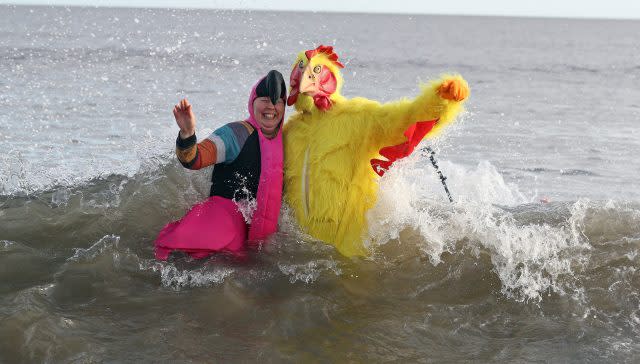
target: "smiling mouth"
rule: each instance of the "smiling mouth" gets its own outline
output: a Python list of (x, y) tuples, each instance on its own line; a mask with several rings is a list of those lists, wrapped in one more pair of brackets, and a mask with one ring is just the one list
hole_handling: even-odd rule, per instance
[(275, 119), (276, 115), (272, 113), (264, 113), (262, 114), (263, 118), (270, 120), (271, 120)]

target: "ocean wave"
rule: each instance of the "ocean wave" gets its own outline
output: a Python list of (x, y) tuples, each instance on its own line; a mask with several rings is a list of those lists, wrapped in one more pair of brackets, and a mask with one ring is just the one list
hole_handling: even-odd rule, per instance
[(555, 169), (543, 167), (529, 167), (527, 168), (519, 168), (520, 171), (530, 172), (538, 174), (549, 173), (555, 173), (560, 175), (575, 176), (599, 176), (601, 175), (592, 171), (581, 169)]
[[(526, 197), (515, 186), (506, 183), (491, 164), (481, 163), (474, 171), (446, 163), (440, 163), (447, 172), (449, 185), (454, 194), (455, 203), (449, 204), (445, 199), (435, 177), (418, 169), (415, 164), (388, 173), (382, 181), (381, 195), (376, 206), (369, 215), (370, 227), (370, 242), (373, 248), (404, 237), (407, 229), (414, 229), (418, 234), (404, 243), (416, 244), (432, 265), (441, 265), (443, 254), (461, 255), (467, 249), (475, 251), (476, 257), (483, 253), (490, 256), (494, 271), (500, 280), (502, 294), (517, 301), (539, 301), (549, 292), (568, 294), (574, 291), (577, 281), (588, 265), (590, 252), (597, 241), (632, 236), (640, 232), (637, 206), (622, 206), (612, 202), (595, 202), (585, 199), (577, 201), (547, 204), (533, 203), (533, 196)], [(619, 221), (613, 227), (617, 234), (608, 234), (603, 240), (597, 236), (606, 232), (607, 222)]]
[[(640, 256), (638, 247), (633, 245), (640, 235), (640, 205), (622, 201), (593, 201), (587, 200), (538, 203), (535, 196), (522, 193), (515, 184), (507, 183), (494, 166), (485, 161), (470, 169), (447, 161), (440, 162), (455, 201), (449, 204), (437, 174), (417, 156), (401, 162), (382, 179), (378, 203), (369, 215), (369, 237), (367, 243), (373, 253), (369, 261), (345, 260), (329, 245), (316, 241), (301, 231), (285, 204), (280, 217), (280, 232), (268, 241), (252, 263), (261, 266), (257, 271), (270, 277), (282, 277), (291, 283), (313, 283), (322, 277), (360, 276), (370, 263), (383, 272), (393, 268), (386, 263), (401, 256), (414, 255), (423, 259), (422, 268), (410, 267), (403, 275), (418, 276), (444, 265), (460, 266), (475, 265), (489, 281), (498, 281), (500, 294), (516, 301), (540, 301), (548, 294), (573, 295), (590, 271), (592, 252), (617, 246), (608, 261), (611, 266), (626, 267)], [(187, 268), (153, 261), (153, 239), (163, 225), (182, 216), (189, 207), (207, 196), (209, 178), (204, 174), (186, 174), (176, 162), (130, 176), (114, 175), (85, 182), (70, 188), (64, 187), (22, 196), (12, 196), (0, 202), (0, 225), (12, 227), (0, 236), (6, 249), (12, 249), (16, 241), (26, 242), (30, 249), (45, 249), (55, 257), (65, 256), (67, 269), (78, 264), (97, 264), (106, 259), (126, 271), (142, 270), (159, 274), (161, 285), (178, 289), (219, 284), (228, 279), (237, 280), (237, 265), (221, 264), (217, 270), (197, 262)], [(422, 296), (439, 284), (436, 279), (422, 284), (412, 291)], [(493, 288), (489, 285), (479, 285), (489, 295)]]
[(140, 263), (139, 268), (144, 271), (150, 271), (159, 273), (161, 280), (163, 286), (173, 288), (178, 290), (187, 287), (203, 287), (220, 284), (228, 277), (232, 275), (236, 270), (226, 267), (218, 267), (204, 266), (194, 269), (180, 269), (170, 263), (165, 263), (153, 261), (144, 261)]
[(576, 73), (580, 73), (597, 74), (608, 71), (607, 69), (603, 68), (598, 68), (579, 65), (573, 64), (566, 64), (559, 63), (555, 64), (546, 64), (543, 66), (512, 66), (508, 67), (507, 69), (512, 72), (539, 73), (543, 73), (547, 74), (552, 73), (556, 73), (560, 74), (568, 72)]
[(561, 169), (560, 172), (561, 175), (580, 176), (598, 176), (600, 175), (596, 173), (591, 171), (580, 169)]
[[(16, 62), (31, 62), (58, 63), (67, 61), (74, 63), (80, 62), (84, 64), (110, 62), (118, 62), (130, 59), (140, 58), (157, 65), (170, 65), (187, 62), (191, 65), (213, 65), (222, 69), (237, 69), (239, 57), (216, 52), (215, 48), (205, 52), (201, 49), (195, 50), (188, 50), (182, 49), (182, 40), (177, 40), (173, 46), (152, 46), (146, 47), (124, 46), (95, 47), (88, 45), (84, 47), (55, 48), (47, 47), (0, 47), (0, 59)], [(265, 62), (272, 64), (286, 64), (291, 60), (283, 55), (265, 55)], [(134, 65), (133, 68), (140, 67)]]
[(85, 249), (81, 248), (76, 248), (74, 253), (71, 257), (66, 260), (69, 262), (75, 262), (90, 261), (94, 259), (98, 256), (102, 254), (109, 249), (115, 249), (121, 237), (114, 235), (109, 235), (102, 238), (90, 247)]
[(314, 260), (301, 264), (292, 264), (278, 263), (278, 267), (282, 273), (290, 277), (289, 279), (290, 283), (294, 283), (297, 281), (303, 282), (307, 284), (315, 282), (324, 271), (330, 271), (339, 276), (342, 272), (338, 267), (335, 261), (324, 259), (319, 260)]

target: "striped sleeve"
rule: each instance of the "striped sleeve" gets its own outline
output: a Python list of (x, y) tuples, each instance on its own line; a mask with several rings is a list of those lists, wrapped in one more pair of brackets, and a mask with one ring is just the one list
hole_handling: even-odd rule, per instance
[(207, 138), (215, 147), (217, 151), (216, 159), (215, 163), (229, 163), (235, 160), (239, 154), (245, 142), (254, 129), (250, 124), (245, 121), (241, 121), (228, 124), (216, 130)]
[(217, 157), (217, 149), (215, 144), (208, 139), (206, 139), (199, 143), (197, 143), (197, 138), (195, 134), (190, 137), (182, 140), (179, 135), (176, 142), (176, 154), (183, 167), (195, 170), (209, 166), (216, 163)]

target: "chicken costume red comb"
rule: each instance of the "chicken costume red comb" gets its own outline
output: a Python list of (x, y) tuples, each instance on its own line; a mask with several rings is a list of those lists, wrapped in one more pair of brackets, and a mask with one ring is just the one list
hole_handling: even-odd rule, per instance
[(308, 60), (321, 53), (326, 55), (329, 60), (334, 64), (340, 68), (344, 68), (344, 65), (338, 61), (338, 56), (333, 50), (333, 46), (325, 46), (321, 45), (313, 50), (308, 50), (304, 52)]

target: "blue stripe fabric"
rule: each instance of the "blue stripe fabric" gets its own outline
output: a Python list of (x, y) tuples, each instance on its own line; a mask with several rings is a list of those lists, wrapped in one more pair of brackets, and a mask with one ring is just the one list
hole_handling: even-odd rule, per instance
[(236, 159), (245, 143), (249, 135), (249, 132), (242, 122), (232, 122), (214, 131), (213, 134), (219, 137), (223, 141), (225, 150), (223, 163), (230, 163)]

